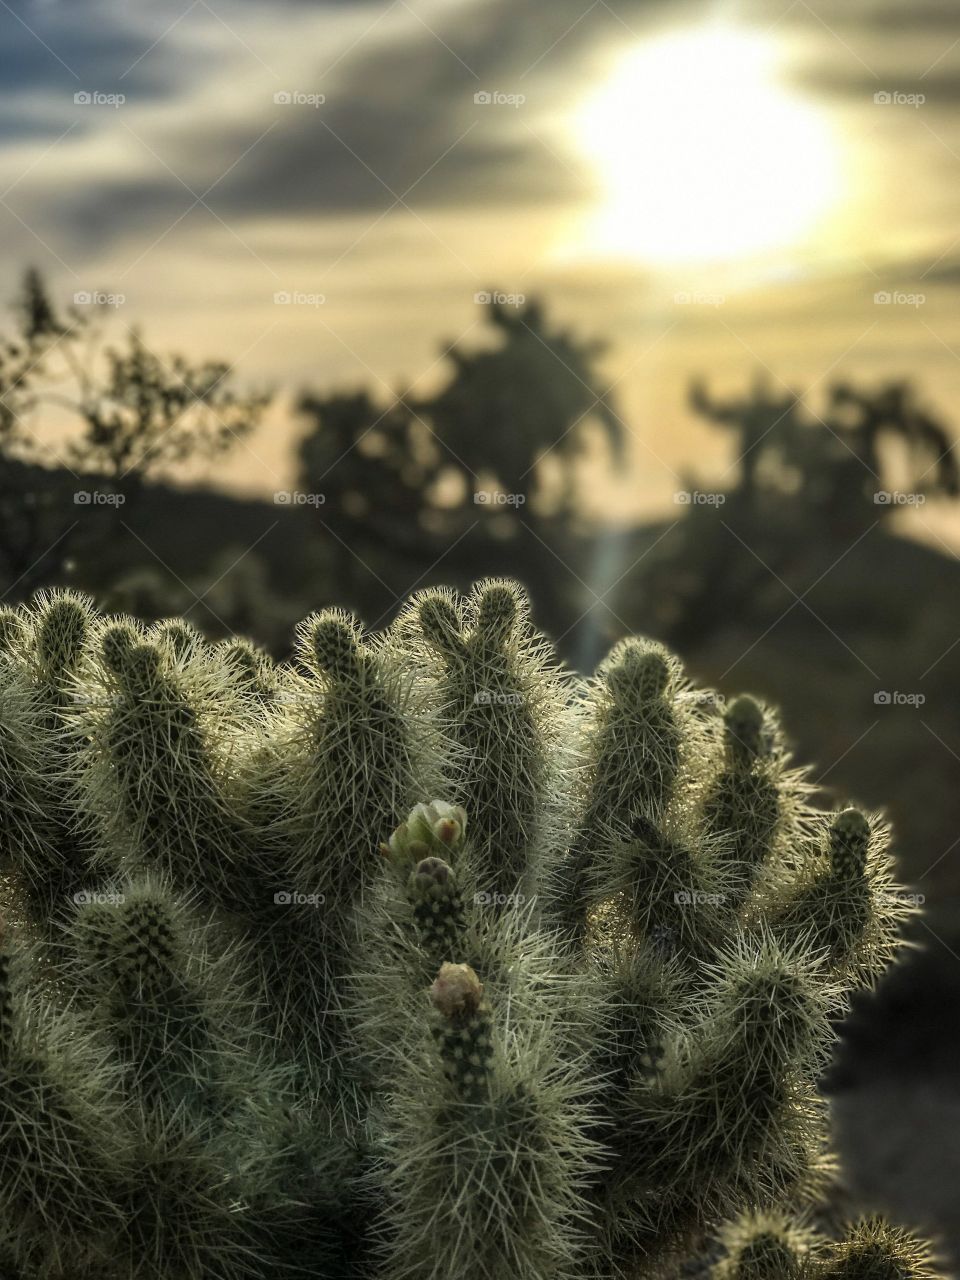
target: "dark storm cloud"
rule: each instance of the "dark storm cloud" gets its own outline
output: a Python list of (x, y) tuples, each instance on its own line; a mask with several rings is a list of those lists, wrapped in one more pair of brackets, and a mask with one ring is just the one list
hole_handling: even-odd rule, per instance
[(848, 36), (917, 34), (924, 35), (953, 32), (949, 40), (956, 38), (956, 0), (914, 0), (880, 4), (875, 0), (819, 0), (814, 4), (791, 4), (789, 0), (744, 0), (737, 8), (736, 19), (748, 23), (754, 22), (781, 31), (803, 27), (841, 34), (845, 40)]
[[(406, 5), (331, 5), (330, 10), (376, 15), (395, 10), (409, 16), (402, 39), (363, 38), (328, 78), (322, 75), (330, 59), (318, 49), (314, 74), (286, 76), (278, 65), (279, 88), (327, 94), (323, 108), (275, 106), (266, 88), (241, 121), (203, 115), (176, 133), (145, 137), (177, 174), (189, 173), (197, 195), (215, 183), (208, 202), (222, 218), (380, 211), (408, 190), (412, 206), (477, 207), (499, 202), (552, 201), (583, 193), (583, 179), (562, 163), (538, 137), (542, 112), (574, 102), (588, 84), (582, 65), (585, 55), (630, 35), (624, 24), (659, 12), (652, 0), (620, 0), (616, 15), (604, 6), (585, 11), (583, 0), (517, 3), (513, 0), (465, 0), (461, 4), (415, 16)], [(89, 182), (59, 193), (53, 234), (68, 238), (73, 250), (90, 249), (135, 232), (138, 238), (163, 229), (191, 203), (182, 185), (162, 168), (146, 179), (91, 172)], [(86, 78), (107, 91), (114, 89), (120, 72), (147, 49), (157, 33), (126, 34), (101, 49), (69, 24), (58, 32), (48, 13), (51, 43), (55, 34), (71, 65), (87, 62)], [(181, 42), (162, 42), (150, 52), (151, 76), (139, 82), (128, 76), (120, 86), (132, 101), (140, 101), (141, 85), (156, 86), (162, 65), (176, 64), (171, 96), (189, 95), (191, 67), (181, 61)], [(525, 94), (528, 102), (519, 111), (503, 105), (477, 106), (473, 95), (480, 90)], [(66, 74), (52, 72), (43, 49), (28, 51), (41, 83), (63, 84)], [(251, 1), (216, 6), (246, 40), (243, 13), (257, 10)], [(38, 189), (30, 218), (38, 225), (49, 215), (49, 192)], [(297, 18), (287, 13), (292, 49), (297, 49)], [(96, 122), (103, 129), (123, 127), (107, 118)]]
[(113, 5), (82, 0), (75, 3), (21, 3), (0, 5), (0, 99), (6, 116), (15, 112), (22, 96), (46, 94), (52, 107), (71, 104), (73, 93), (82, 87), (107, 92), (123, 91), (144, 97), (167, 96), (177, 91), (209, 58), (202, 49), (178, 49), (176, 58), (153, 57), (151, 47), (173, 18), (161, 17), (159, 8), (149, 23)]
[(918, 258), (895, 264), (892, 268), (883, 275), (884, 284), (894, 288), (899, 288), (906, 292), (920, 292), (924, 288), (929, 288), (939, 285), (951, 288), (960, 287), (960, 257), (955, 253), (949, 252), (938, 258)]
[(956, 69), (904, 72), (882, 65), (874, 71), (845, 65), (833, 68), (817, 67), (801, 71), (792, 79), (798, 87), (823, 97), (831, 97), (852, 101), (870, 102), (878, 92), (895, 91), (900, 94), (922, 95), (923, 105), (930, 108), (955, 106), (960, 100), (960, 72)]
[[(667, 4), (665, 0), (614, 0), (589, 7), (584, 0), (466, 0), (436, 9), (420, 5), (339, 2), (320, 6), (296, 0), (268, 8), (251, 0), (222, 0), (210, 7), (255, 50), (258, 32), (279, 20), (301, 67), (298, 25), (324, 11), (369, 20), (391, 17), (391, 41), (374, 29), (325, 76), (331, 57), (318, 47), (311, 72), (274, 64), (279, 83), (262, 82), (241, 117), (208, 112), (144, 137), (177, 173), (189, 173), (197, 195), (212, 185), (207, 201), (222, 219), (380, 212), (411, 187), (408, 201), (416, 210), (550, 202), (583, 195), (586, 179), (572, 158), (552, 155), (544, 134), (546, 116), (572, 106), (597, 77), (601, 54), (655, 28), (667, 15), (672, 24), (711, 13), (704, 3)], [(237, 41), (237, 73), (228, 65), (212, 66), (189, 42), (189, 13), (172, 39), (150, 46), (181, 10), (160, 5), (147, 22), (125, 10), (107, 22), (112, 6), (50, 3), (30, 10), (29, 23), (90, 86), (109, 91), (121, 84), (136, 103), (160, 93), (185, 104), (202, 77), (243, 73), (245, 51)], [(32, 215), (76, 251), (126, 237), (154, 238), (189, 207), (192, 198), (161, 164), (146, 177), (92, 171), (88, 180), (59, 193), (54, 214), (48, 190), (36, 187)], [(0, 102), (30, 86), (71, 93), (78, 83), (24, 30), (14, 32), (13, 79), (0, 90)], [(883, 87), (854, 58), (838, 58), (806, 79), (820, 94), (865, 95)], [(844, 38), (877, 32), (878, 10), (849, 3), (823, 15), (844, 29)], [(952, 12), (945, 2), (909, 10), (926, 29), (947, 28)], [(273, 88), (327, 95), (323, 107), (274, 105)], [(474, 104), (478, 90), (527, 95), (523, 107)], [(929, 93), (958, 94), (954, 75), (929, 76)], [(823, 26), (800, 5), (786, 14), (823, 36)], [(755, 4), (756, 18), (784, 20), (783, 4)], [(81, 118), (81, 128), (121, 129), (107, 116)], [(879, 21), (895, 27), (898, 10), (880, 9)]]
[[(347, 70), (327, 83), (296, 86), (303, 90), (322, 89), (328, 97), (322, 109), (288, 108), (266, 111), (256, 127), (230, 137), (191, 138), (184, 154), (210, 168), (225, 155), (241, 155), (268, 124), (274, 127), (258, 147), (255, 166), (240, 165), (216, 190), (217, 200), (242, 213), (380, 208), (412, 186), (411, 204), (476, 206), (502, 200), (553, 199), (578, 191), (577, 179), (538, 141), (540, 113), (574, 100), (584, 85), (572, 70), (566, 79), (559, 68), (576, 65), (588, 33), (550, 56), (550, 76), (538, 74), (537, 63), (582, 11), (582, 0), (567, 0), (550, 8), (549, 19), (535, 27), (511, 4), (474, 5), (471, 20), (434, 35), (415, 24), (405, 41), (358, 54)], [(526, 95), (523, 106), (478, 105), (473, 98), (478, 91)]]
[(842, 4), (828, 14), (830, 25), (840, 30), (846, 28), (859, 28), (881, 34), (944, 33), (956, 32), (956, 6), (953, 0), (942, 0), (938, 3), (915, 3), (877, 6), (873, 0), (864, 0), (858, 4)]
[[(775, 30), (789, 39), (794, 33), (811, 32), (822, 37), (812, 60), (795, 68), (791, 79), (798, 89), (823, 98), (851, 102), (867, 100), (880, 89), (925, 94), (929, 103), (949, 106), (960, 98), (960, 75), (957, 50), (958, 12), (955, 0), (937, 0), (933, 3), (879, 7), (871, 0), (828, 7), (817, 5), (816, 14), (805, 5), (795, 5), (776, 19)], [(758, 13), (770, 14), (770, 6), (763, 0)]]

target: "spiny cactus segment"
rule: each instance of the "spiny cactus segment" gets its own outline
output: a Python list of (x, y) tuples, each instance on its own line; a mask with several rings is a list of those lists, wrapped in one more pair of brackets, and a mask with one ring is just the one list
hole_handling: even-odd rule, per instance
[(475, 972), (467, 965), (444, 963), (430, 991), (431, 1001), (438, 1015), (434, 1030), (445, 1074), (461, 1097), (467, 1100), (481, 1101), (489, 1089), (494, 1057), (491, 1010), (483, 997), (483, 988)]
[(0, 862), (13, 904), (0, 903), (0, 1271), (18, 1280), (273, 1280), (673, 1280), (694, 1264), (710, 1280), (932, 1280), (939, 1274), (926, 1245), (873, 1218), (828, 1238), (809, 1227), (835, 1169), (818, 1085), (839, 1013), (896, 958), (914, 901), (894, 883), (886, 824), (854, 807), (818, 813), (806, 776), (792, 765), (773, 711), (745, 695), (729, 702), (692, 686), (671, 654), (654, 640), (623, 640), (589, 681), (564, 670), (534, 624), (522, 589), (495, 579), (462, 598), (445, 589), (422, 592), (384, 633), (372, 635), (340, 609), (315, 614), (299, 627), (293, 662), (278, 664), (242, 638), (210, 643), (186, 621), (101, 617), (85, 598), (65, 591), (0, 614)]

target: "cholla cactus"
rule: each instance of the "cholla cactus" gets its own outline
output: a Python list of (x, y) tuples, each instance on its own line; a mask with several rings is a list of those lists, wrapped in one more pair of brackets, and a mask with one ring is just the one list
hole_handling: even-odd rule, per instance
[(887, 849), (890, 835), (883, 823), (851, 807), (838, 812), (827, 822), (818, 842), (809, 845), (794, 874), (785, 874), (771, 913), (775, 931), (789, 939), (807, 938), (824, 953), (831, 966), (853, 986), (875, 979), (888, 965), (897, 951), (898, 902), (906, 896), (893, 884)]
[(358, 1064), (344, 1060), (352, 1034), (343, 1006), (343, 992), (356, 935), (355, 916), (378, 872), (376, 847), (418, 799), (419, 781), (431, 775), (429, 747), (433, 734), (411, 676), (391, 660), (381, 640), (366, 643), (354, 618), (335, 609), (306, 619), (297, 635), (298, 668), (279, 675), (275, 695), (240, 756), (234, 792), (255, 859), (238, 909), (251, 933), (272, 1019), (271, 1032), (304, 1074), (304, 1089), (321, 1092), (356, 1117), (360, 1106), (354, 1093)]
[(839, 1241), (827, 1240), (804, 1225), (776, 1212), (748, 1212), (724, 1227), (719, 1242), (721, 1258), (709, 1269), (709, 1280), (937, 1280), (930, 1247), (901, 1229), (893, 1228), (877, 1218), (850, 1224), (846, 1236)]
[(590, 1169), (600, 1150), (584, 1133), (588, 1117), (577, 1072), (569, 1070), (551, 1039), (550, 1024), (512, 1029), (506, 1010), (495, 1010), (485, 997), (483, 986), (470, 965), (443, 963), (428, 995), (433, 1006), (432, 1045), (421, 1039), (417, 1058), (399, 1078), (396, 1103), (384, 1125), (386, 1180), (389, 1202), (384, 1277), (511, 1276), (526, 1280), (541, 1276), (574, 1277), (583, 1254), (584, 1232), (580, 1217)]
[(258, 1057), (250, 1026), (251, 993), (246, 989), (234, 947), (212, 944), (209, 927), (198, 924), (169, 890), (149, 878), (110, 887), (79, 907), (70, 931), (77, 954), (76, 984), (83, 999), (93, 1006), (94, 1021), (109, 1029), (123, 1073), (123, 1087), (147, 1119), (154, 1119), (162, 1131), (178, 1116), (194, 1130), (230, 1123), (241, 1104), (248, 1107), (260, 1094), (271, 1073)]
[(243, 696), (254, 703), (267, 704), (277, 693), (277, 685), (275, 665), (267, 653), (243, 638), (232, 638), (219, 645), (219, 652), (233, 670), (238, 688)]
[(802, 780), (794, 779), (794, 786), (788, 785), (785, 775), (786, 763), (773, 718), (750, 696), (740, 696), (726, 708), (723, 718), (724, 749), (722, 767), (711, 784), (705, 804), (706, 824), (727, 840), (726, 857), (736, 877), (730, 888), (740, 902), (746, 898), (765, 863), (773, 855), (778, 833), (782, 829), (796, 836), (796, 826), (784, 811), (785, 807), (802, 796)]
[(97, 848), (94, 821), (77, 793), (76, 758), (68, 730), (77, 695), (75, 679), (93, 619), (91, 602), (74, 592), (60, 591), (38, 596), (34, 610), (24, 616), (8, 610), (2, 624), (3, 693), (0, 697), (0, 779), (11, 820), (2, 822), (4, 857), (19, 869), (24, 890), (34, 899), (44, 928), (69, 908), (69, 897), (82, 886)]
[(876, 1218), (853, 1224), (846, 1238), (832, 1248), (830, 1261), (825, 1270), (825, 1280), (933, 1280), (938, 1276), (931, 1250), (927, 1244), (901, 1229), (893, 1227)]
[(414, 661), (427, 673), (444, 737), (447, 793), (454, 802), (469, 807), (475, 865), (481, 892), (488, 893), (494, 906), (516, 894), (535, 894), (560, 840), (564, 814), (568, 704), (561, 676), (552, 654), (532, 627), (525, 595), (515, 583), (491, 581), (479, 585), (467, 601), (461, 603), (450, 593), (432, 590), (415, 600), (396, 626), (397, 635), (410, 639)]
[(710, 1270), (710, 1280), (810, 1280), (819, 1273), (818, 1264), (822, 1242), (811, 1232), (777, 1211), (757, 1212), (749, 1211), (727, 1224), (721, 1234), (722, 1257)]
[(185, 892), (221, 904), (234, 890), (238, 874), (237, 819), (223, 794), (237, 701), (227, 668), (198, 657), (193, 646), (148, 639), (138, 627), (122, 620), (98, 627), (82, 678), (89, 695), (83, 699), (73, 727), (84, 743), (78, 757), (83, 793), (100, 832), (100, 860), (103, 870), (154, 870)]
[(294, 664), (276, 664), (243, 639), (212, 644), (178, 618), (147, 629), (129, 618), (100, 618), (84, 599), (65, 592), (0, 616), (0, 856), (11, 888), (31, 904), (33, 918), (0, 934), (0, 1269), (19, 1280), (305, 1277), (326, 1280), (670, 1280), (696, 1267), (709, 1280), (923, 1280), (937, 1276), (927, 1247), (875, 1218), (828, 1238), (809, 1226), (835, 1172), (818, 1080), (846, 1001), (895, 959), (911, 899), (893, 884), (885, 823), (852, 807), (819, 814), (769, 709), (744, 696), (729, 703), (692, 687), (675, 658), (654, 641), (625, 640), (587, 682), (564, 670), (534, 628), (520, 588), (494, 580), (462, 600), (447, 590), (423, 593), (378, 637), (335, 609), (301, 625)]
[(121, 1179), (122, 1140), (115, 1119), (117, 1102), (109, 1065), (94, 1044), (75, 1027), (41, 1015), (27, 994), (33, 958), (5, 924), (0, 925), (0, 1235), (9, 1253), (13, 1275), (64, 1276), (94, 1271), (104, 1263), (123, 1223), (115, 1195)]

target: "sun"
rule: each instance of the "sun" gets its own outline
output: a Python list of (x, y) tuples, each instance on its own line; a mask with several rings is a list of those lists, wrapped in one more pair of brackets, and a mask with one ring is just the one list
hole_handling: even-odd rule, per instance
[(572, 122), (574, 141), (596, 174), (602, 197), (576, 236), (578, 250), (590, 256), (627, 257), (656, 265), (738, 260), (794, 244), (814, 229), (839, 196), (842, 180), (837, 141), (826, 117), (779, 81), (783, 48), (763, 33), (724, 26), (708, 26), (657, 36), (635, 47), (615, 68), (604, 84), (578, 108)]

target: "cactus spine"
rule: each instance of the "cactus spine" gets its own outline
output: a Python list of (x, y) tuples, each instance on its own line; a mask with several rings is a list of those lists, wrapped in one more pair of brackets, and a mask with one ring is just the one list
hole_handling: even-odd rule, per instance
[(834, 1165), (817, 1081), (832, 1042), (832, 1019), (896, 957), (910, 902), (894, 883), (885, 823), (852, 807), (819, 814), (770, 711), (746, 696), (726, 706), (689, 684), (676, 659), (654, 641), (622, 641), (590, 681), (564, 671), (532, 624), (522, 589), (492, 580), (464, 599), (442, 589), (423, 593), (379, 636), (337, 609), (314, 615), (299, 628), (294, 663), (276, 664), (243, 639), (212, 644), (178, 618), (148, 629), (129, 618), (102, 618), (83, 598), (64, 592), (0, 614), (0, 856), (20, 921), (0, 934), (0, 1267), (18, 1280), (304, 1277), (329, 1280), (671, 1280), (697, 1259), (711, 1280), (928, 1280), (938, 1274), (927, 1247), (897, 1228), (869, 1218), (828, 1239), (809, 1227)]

